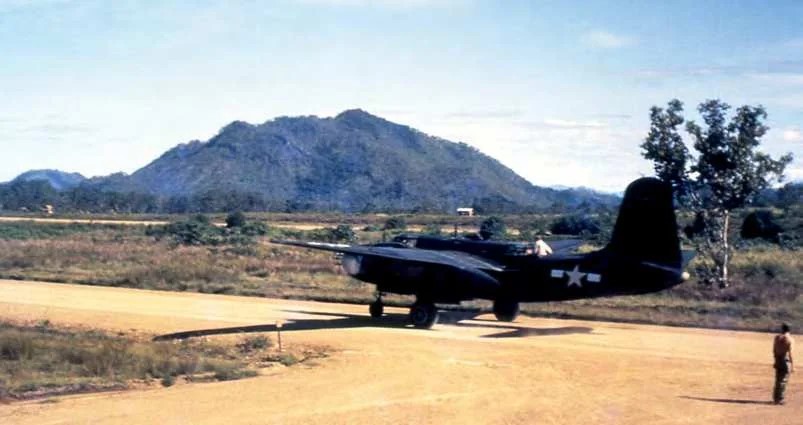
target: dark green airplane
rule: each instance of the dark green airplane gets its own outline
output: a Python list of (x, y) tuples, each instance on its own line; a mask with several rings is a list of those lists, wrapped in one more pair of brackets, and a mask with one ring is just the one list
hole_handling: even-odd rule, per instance
[(354, 278), (376, 285), (378, 297), (368, 308), (373, 318), (383, 315), (382, 293), (413, 294), (417, 299), (410, 309), (410, 321), (415, 327), (430, 328), (437, 322), (438, 312), (435, 304), (458, 304), (465, 300), (484, 299), (493, 301), (493, 310), (497, 320), (512, 321), (519, 315), (519, 302), (540, 302), (650, 293), (673, 287), (689, 277), (683, 270), (692, 256), (681, 252), (673, 204), (672, 190), (668, 185), (654, 178), (642, 178), (629, 184), (621, 205), (610, 243), (601, 250), (585, 254), (565, 253), (559, 249), (552, 255), (544, 257), (533, 255), (530, 244), (430, 237), (402, 237), (394, 242), (352, 246), (343, 244), (293, 241), (272, 241), (278, 243), (335, 252), (342, 256), (341, 262), (345, 271)]

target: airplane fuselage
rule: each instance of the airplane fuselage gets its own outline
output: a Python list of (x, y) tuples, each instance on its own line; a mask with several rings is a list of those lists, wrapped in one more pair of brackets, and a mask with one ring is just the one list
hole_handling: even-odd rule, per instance
[[(492, 271), (481, 273), (471, 270), (441, 267), (427, 264), (415, 264), (405, 261), (383, 258), (360, 258), (360, 267), (352, 276), (362, 281), (375, 284), (379, 292), (406, 294), (424, 296), (437, 303), (455, 303), (475, 299), (508, 299), (526, 302), (562, 301), (576, 299), (655, 292), (674, 286), (682, 281), (674, 271), (664, 270), (632, 259), (622, 258), (599, 251), (595, 253), (556, 257), (519, 256), (510, 258), (505, 266), (505, 272), (497, 273)], [(449, 255), (449, 251), (440, 251), (444, 255)]]

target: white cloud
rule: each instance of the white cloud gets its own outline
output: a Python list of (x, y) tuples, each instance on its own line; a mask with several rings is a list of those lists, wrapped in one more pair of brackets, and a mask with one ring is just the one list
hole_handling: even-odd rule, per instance
[(784, 130), (782, 134), (783, 140), (787, 142), (803, 142), (803, 134), (799, 128), (791, 127)]
[(748, 74), (749, 77), (762, 82), (783, 85), (803, 85), (803, 73), (779, 73), (756, 73)]
[(582, 38), (585, 43), (593, 47), (612, 49), (630, 46), (636, 44), (636, 40), (634, 38), (626, 36), (614, 34), (607, 31), (600, 31), (598, 30), (585, 33)]
[(650, 164), (640, 156), (639, 145), (643, 135), (643, 130), (618, 121), (614, 123), (605, 121), (570, 118), (559, 119), (555, 118), (537, 119), (533, 117), (529, 120), (470, 120), (458, 123), (453, 120), (445, 119), (412, 125), (427, 132), (452, 141), (462, 141), (495, 158), (532, 183), (541, 186), (584, 186), (611, 192), (621, 192), (629, 182), (641, 176), (653, 174)]
[(784, 174), (785, 177), (784, 181), (788, 181), (799, 182), (803, 181), (803, 167), (791, 167), (786, 170)]
[(522, 115), (522, 111), (514, 109), (490, 109), (486, 110), (465, 110), (457, 112), (449, 113), (445, 115), (446, 118), (463, 119), (496, 119), (513, 118)]
[[(607, 126), (605, 123), (597, 121), (576, 121), (572, 120), (550, 119), (545, 119), (540, 124), (544, 127), (558, 129), (569, 129), (573, 130), (578, 129), (587, 129), (604, 128)], [(538, 122), (533, 126), (538, 126)]]

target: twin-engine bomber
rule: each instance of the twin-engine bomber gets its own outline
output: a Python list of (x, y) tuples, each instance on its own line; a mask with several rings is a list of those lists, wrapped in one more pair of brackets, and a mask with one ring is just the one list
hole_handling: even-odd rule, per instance
[(272, 242), (340, 253), (343, 269), (354, 278), (376, 285), (378, 296), (369, 309), (372, 318), (383, 315), (382, 293), (414, 295), (416, 300), (410, 308), (409, 319), (415, 327), (430, 328), (437, 322), (438, 312), (435, 304), (458, 304), (463, 301), (478, 299), (492, 300), (495, 317), (502, 321), (514, 321), (519, 312), (519, 303), (556, 301), (657, 292), (677, 285), (689, 276), (683, 271), (690, 257), (681, 252), (671, 190), (668, 185), (654, 178), (642, 178), (631, 183), (626, 190), (609, 244), (601, 250), (585, 254), (564, 253), (558, 249), (554, 255), (541, 258), (519, 244), (426, 237), (369, 245), (352, 245), (280, 240)]

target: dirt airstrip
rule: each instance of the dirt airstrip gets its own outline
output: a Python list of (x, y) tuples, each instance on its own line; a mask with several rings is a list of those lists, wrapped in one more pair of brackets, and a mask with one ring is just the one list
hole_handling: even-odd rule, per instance
[(768, 404), (773, 377), (770, 361), (770, 334), (604, 323), (522, 318), (511, 324), (495, 322), (490, 316), (471, 317), (459, 312), (444, 313), (443, 322), (430, 331), (406, 328), (403, 309), (389, 309), (388, 317), (372, 322), (363, 306), (12, 281), (0, 281), (0, 318), (25, 321), (48, 320), (57, 325), (77, 325), (161, 335), (189, 331), (196, 335), (230, 334), (239, 330), (272, 331), (277, 320), (284, 321), (283, 343), (325, 344), (335, 349), (331, 356), (315, 365), (272, 370), (256, 378), (229, 382), (192, 384), (118, 392), (60, 397), (45, 403), (33, 401), (0, 405), (0, 424), (142, 424), (165, 423), (188, 424), (246, 423), (305, 424), (445, 423), (544, 424), (760, 424), (803, 424), (803, 387), (798, 376), (792, 375), (787, 406), (778, 407)]

